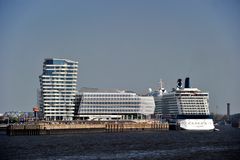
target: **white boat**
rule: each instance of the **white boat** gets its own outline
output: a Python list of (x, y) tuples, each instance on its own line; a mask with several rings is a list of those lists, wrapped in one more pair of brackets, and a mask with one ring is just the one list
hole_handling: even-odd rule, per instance
[(171, 118), (180, 129), (189, 130), (214, 130), (214, 125), (213, 120), (210, 115), (209, 108), (209, 95), (207, 92), (203, 92), (197, 88), (190, 88), (190, 79), (186, 77), (185, 82), (185, 87), (182, 86), (182, 80), (178, 78), (177, 84), (177, 88), (172, 90), (171, 92), (167, 92), (161, 85), (159, 92), (153, 92), (152, 95), (154, 96), (156, 108), (155, 110), (155, 114), (167, 119)]

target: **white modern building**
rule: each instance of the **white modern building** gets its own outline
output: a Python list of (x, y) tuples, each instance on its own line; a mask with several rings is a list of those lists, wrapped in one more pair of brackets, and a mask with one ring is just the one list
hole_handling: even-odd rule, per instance
[(65, 59), (48, 58), (44, 60), (43, 67), (43, 73), (39, 76), (40, 82), (40, 93), (39, 97), (41, 97), (39, 101), (40, 106), (40, 110), (42, 111), (44, 119), (49, 120), (73, 120), (75, 106), (77, 89), (76, 90), (77, 84), (77, 80), (78, 62), (73, 61)]
[(154, 100), (152, 96), (139, 96), (135, 93), (130, 93), (122, 91), (117, 90), (114, 92), (103, 92), (99, 91), (95, 92), (91, 91), (92, 92), (81, 92), (80, 95), (80, 104), (78, 108), (77, 107), (78, 112), (76, 116), (77, 119), (81, 119), (86, 120), (86, 119), (93, 120), (113, 120), (122, 119), (127, 120), (140, 119), (144, 119), (151, 116), (154, 112), (155, 107)]

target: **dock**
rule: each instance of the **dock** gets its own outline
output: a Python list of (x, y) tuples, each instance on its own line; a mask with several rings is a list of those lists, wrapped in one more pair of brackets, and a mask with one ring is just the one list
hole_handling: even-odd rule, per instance
[(119, 132), (140, 131), (161, 131), (170, 129), (168, 123), (152, 122), (136, 122), (126, 121), (128, 122), (120, 121), (109, 121), (105, 122), (99, 121), (85, 121), (81, 122), (40, 122), (24, 124), (13, 124), (8, 126), (7, 129), (7, 135), (12, 136), (27, 135), (31, 136), (38, 135), (46, 135), (63, 134), (80, 133), (101, 132)]

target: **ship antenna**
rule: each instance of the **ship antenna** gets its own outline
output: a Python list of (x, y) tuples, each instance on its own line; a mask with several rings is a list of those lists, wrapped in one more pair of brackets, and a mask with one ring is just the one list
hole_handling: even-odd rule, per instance
[(164, 88), (163, 87), (163, 83), (161, 78), (160, 80), (160, 89)]
[(162, 90), (163, 88), (163, 82), (161, 78), (159, 82), (158, 82), (160, 86), (159, 90)]
[(164, 95), (162, 94), (166, 91), (165, 90), (163, 87), (163, 82), (161, 78), (159, 84), (160, 82), (160, 90), (159, 88), (160, 95)]

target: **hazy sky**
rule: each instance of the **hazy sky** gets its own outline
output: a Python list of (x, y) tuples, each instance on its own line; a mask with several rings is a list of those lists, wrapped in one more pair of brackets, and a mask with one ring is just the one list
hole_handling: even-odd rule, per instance
[(215, 112), (218, 105), (217, 113), (226, 113), (226, 102), (231, 103), (231, 113), (240, 112), (240, 62), (240, 0), (208, 0), (204, 1), (196, 0), (94, 0), (87, 1), (75, 0), (34, 0), (14, 1), (0, 0), (0, 113), (11, 110), (26, 111), (31, 111), (36, 102), (36, 91), (39, 86), (39, 76), (42, 72), (42, 64), (45, 58), (53, 57), (71, 59), (79, 62), (78, 79), (78, 88), (87, 87), (130, 89), (141, 93), (150, 87), (157, 88), (160, 77), (165, 83), (165, 88), (170, 89), (176, 86), (176, 80), (187, 76), (191, 77), (191, 86), (196, 87), (210, 93), (210, 110)]

